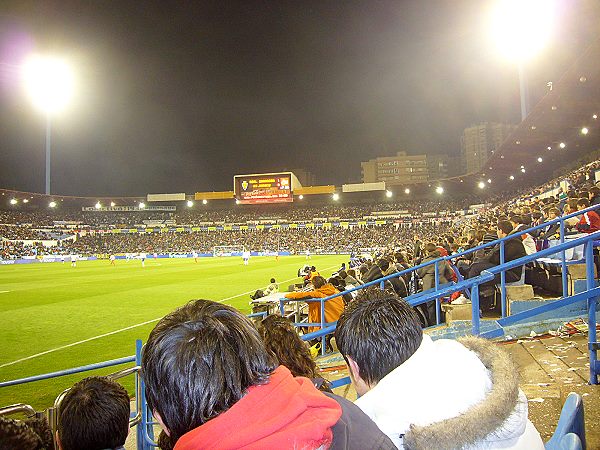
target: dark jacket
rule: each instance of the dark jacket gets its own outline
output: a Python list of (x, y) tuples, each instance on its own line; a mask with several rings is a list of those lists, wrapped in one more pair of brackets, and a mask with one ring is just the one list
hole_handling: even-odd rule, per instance
[[(435, 288), (435, 264), (431, 264), (425, 267), (417, 269), (417, 273), (423, 282), (423, 291)], [(440, 286), (451, 281), (453, 274), (452, 269), (447, 261), (441, 261), (438, 263), (439, 283)], [(435, 250), (423, 259), (422, 264), (440, 258), (439, 250)]]
[[(399, 276), (398, 278), (393, 278), (386, 281), (384, 286), (393, 289), (394, 292), (401, 297), (405, 297), (408, 295), (406, 285), (403, 279)], [(378, 265), (374, 264), (369, 270), (365, 276), (363, 280), (366, 283), (382, 278), (384, 274), (381, 270)]]
[[(526, 256), (525, 248), (524, 248), (522, 240), (520, 236), (516, 236), (512, 239), (505, 241), (504, 262), (508, 262)], [(487, 261), (495, 265), (500, 265), (500, 245), (497, 245), (485, 259)], [(518, 266), (507, 271), (507, 272), (511, 272), (516, 279), (520, 279), (522, 272), (522, 266)]]
[(342, 409), (342, 415), (336, 424), (332, 427), (333, 435), (333, 442), (329, 448), (335, 450), (339, 450), (343, 449), (350, 450), (354, 449), (359, 450), (367, 449), (388, 450), (396, 450), (396, 446), (360, 408), (345, 398), (325, 392), (326, 395), (338, 402)]
[(539, 234), (538, 239), (551, 239), (555, 236), (554, 235), (558, 234), (560, 230), (560, 226), (559, 223), (557, 223), (550, 225), (547, 230), (543, 231)]

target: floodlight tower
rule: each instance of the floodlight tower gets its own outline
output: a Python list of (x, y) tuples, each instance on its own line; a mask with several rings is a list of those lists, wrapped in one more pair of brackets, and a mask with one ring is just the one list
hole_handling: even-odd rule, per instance
[(51, 140), (52, 118), (66, 107), (72, 97), (74, 85), (74, 78), (72, 70), (66, 62), (58, 58), (45, 56), (31, 56), (23, 66), (23, 76), (26, 90), (34, 106), (46, 116), (46, 139), (45, 143), (46, 157), (45, 194), (50, 196), (51, 160)]
[(492, 37), (500, 51), (509, 59), (516, 62), (518, 67), (520, 90), (521, 115), (522, 121), (527, 117), (529, 105), (529, 95), (525, 70), (525, 63), (541, 51), (549, 39), (554, 21), (556, 6), (556, 0), (497, 0), (496, 4), (492, 11), (489, 29)]

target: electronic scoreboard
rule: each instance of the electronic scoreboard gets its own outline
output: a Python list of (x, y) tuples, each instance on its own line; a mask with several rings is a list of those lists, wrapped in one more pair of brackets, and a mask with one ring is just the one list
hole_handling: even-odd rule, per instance
[(234, 178), (234, 189), (235, 197), (239, 203), (244, 204), (274, 203), (287, 202), (293, 202), (293, 183), (296, 183), (295, 177), (291, 172), (285, 173), (262, 174), (250, 175), (236, 175)]

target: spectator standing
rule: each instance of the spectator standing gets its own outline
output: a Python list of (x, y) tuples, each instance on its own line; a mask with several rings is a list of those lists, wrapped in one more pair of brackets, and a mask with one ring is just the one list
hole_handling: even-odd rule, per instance
[[(291, 299), (304, 299), (315, 298), (313, 299), (324, 298), (340, 292), (322, 277), (317, 275), (312, 278), (313, 290), (288, 293), (285, 297)], [(342, 297), (338, 296), (333, 299), (326, 301), (324, 306), (325, 316), (325, 322), (333, 322), (337, 321), (344, 309), (344, 303)], [(321, 322), (321, 303), (316, 301), (308, 303), (309, 311), (309, 322), (313, 323), (317, 323)], [(321, 327), (309, 327), (309, 332), (317, 331)]]

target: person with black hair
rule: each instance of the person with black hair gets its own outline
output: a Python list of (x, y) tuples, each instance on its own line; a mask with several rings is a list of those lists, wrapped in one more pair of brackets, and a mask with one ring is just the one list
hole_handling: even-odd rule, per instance
[(54, 445), (52, 437), (52, 432), (45, 418), (31, 418), (22, 421), (5, 417), (0, 417), (0, 449), (13, 450), (54, 450)]
[(86, 378), (78, 382), (65, 394), (58, 411), (57, 440), (60, 450), (85, 450), (124, 449), (125, 442), (129, 432), (130, 404), (130, 398), (123, 386), (109, 378), (96, 376)]
[[(359, 396), (355, 403), (391, 438), (397, 448), (424, 449), (453, 448), (542, 450), (544, 446), (539, 434), (528, 418), (527, 399), (518, 387), (517, 370), (507, 354), (499, 347), (484, 339), (473, 337), (456, 340), (440, 339), (435, 341), (423, 333), (417, 316), (408, 303), (396, 297), (370, 291), (364, 297), (352, 303), (339, 319), (335, 334), (338, 347), (348, 365), (352, 381)], [(440, 382), (439, 367), (452, 367), (452, 386)]]
[(393, 449), (393, 444), (362, 411), (350, 402), (338, 396), (321, 392), (306, 378), (293, 376), (288, 368), (278, 365), (275, 356), (267, 350), (256, 329), (244, 315), (232, 307), (208, 300), (193, 300), (160, 320), (150, 334), (142, 355), (142, 375), (145, 381), (148, 405), (176, 450), (249, 448), (247, 449), (362, 449), (366, 448)]
[[(580, 216), (578, 224), (576, 226), (577, 231), (584, 233), (592, 233), (600, 230), (600, 217), (597, 212), (592, 210), (584, 213)], [(590, 202), (587, 198), (583, 197), (577, 200), (577, 207), (579, 211), (586, 209), (590, 206)]]

